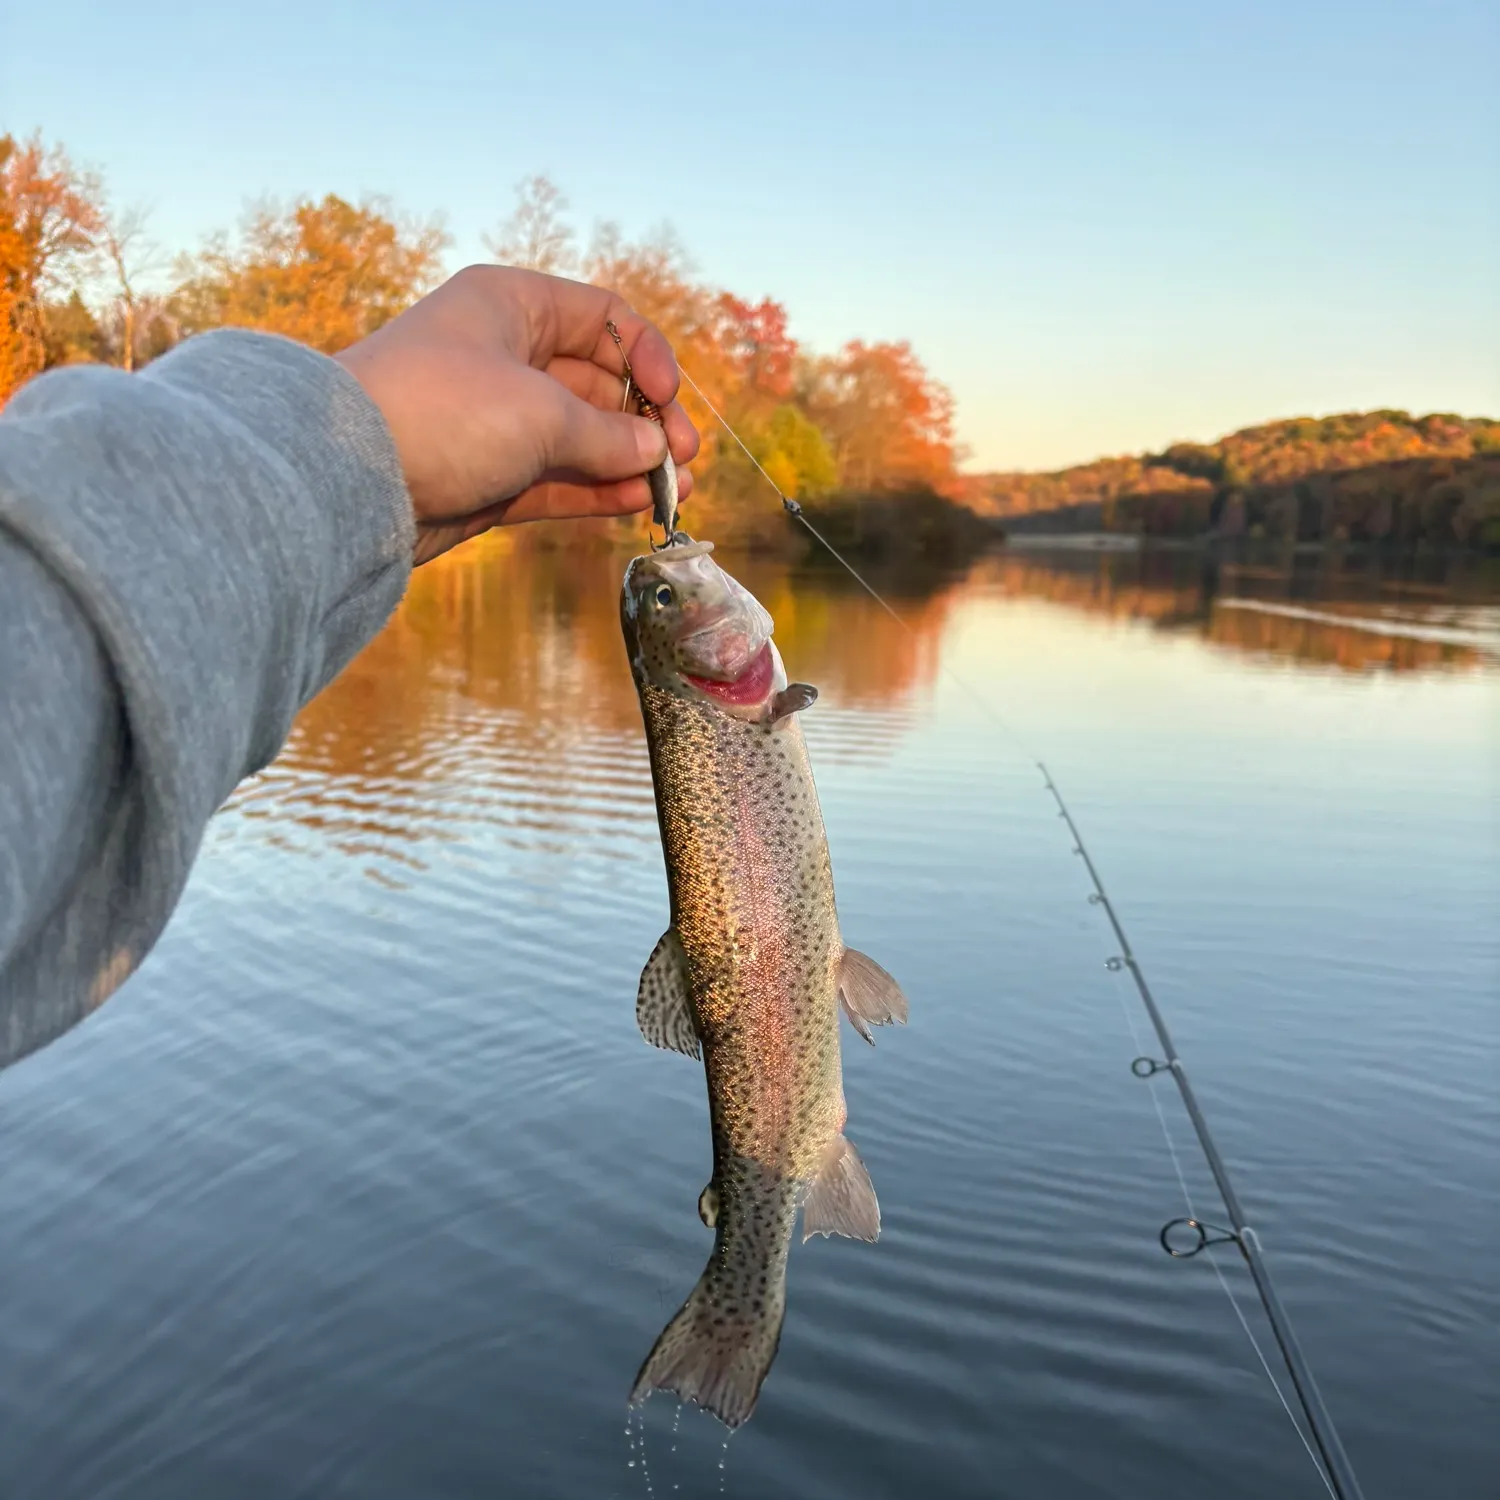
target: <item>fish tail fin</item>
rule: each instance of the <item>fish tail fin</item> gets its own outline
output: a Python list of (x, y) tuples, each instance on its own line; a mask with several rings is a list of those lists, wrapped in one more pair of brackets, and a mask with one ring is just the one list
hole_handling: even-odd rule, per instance
[(663, 1330), (637, 1376), (630, 1399), (633, 1406), (657, 1390), (669, 1391), (710, 1411), (731, 1430), (743, 1424), (752, 1414), (763, 1382), (777, 1353), (785, 1312), (784, 1283), (767, 1288), (759, 1309), (726, 1305), (715, 1275), (715, 1264), (712, 1260), (683, 1306)]
[(776, 1356), (785, 1314), (786, 1257), (801, 1187), (796, 1182), (757, 1170), (742, 1177), (717, 1214), (715, 1249), (690, 1296), (662, 1332), (640, 1370), (629, 1398), (633, 1406), (657, 1390), (669, 1391), (708, 1410), (733, 1430), (752, 1415), (762, 1384)]

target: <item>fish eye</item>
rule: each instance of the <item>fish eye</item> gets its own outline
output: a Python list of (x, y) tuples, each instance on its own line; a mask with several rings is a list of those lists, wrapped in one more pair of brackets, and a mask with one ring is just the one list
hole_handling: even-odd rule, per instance
[(664, 582), (657, 585), (653, 592), (653, 597), (657, 608), (665, 608), (673, 602), (673, 592), (670, 586)]

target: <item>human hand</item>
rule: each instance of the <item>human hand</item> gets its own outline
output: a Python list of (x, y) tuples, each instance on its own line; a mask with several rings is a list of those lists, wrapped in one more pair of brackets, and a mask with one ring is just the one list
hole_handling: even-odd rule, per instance
[[(375, 401), (390, 428), (415, 509), (418, 532), (414, 560), (418, 565), (498, 524), (544, 519), (618, 515), (646, 509), (652, 504), (645, 474), (661, 462), (669, 442), (683, 497), (691, 491), (692, 476), (682, 467), (698, 453), (699, 435), (675, 398), (679, 373), (669, 344), (657, 329), (608, 291), (542, 273), (500, 266), (470, 266), (371, 335), (336, 356)], [(642, 392), (660, 408), (666, 428), (620, 408), (624, 391), (621, 355), (604, 325), (614, 321)]]

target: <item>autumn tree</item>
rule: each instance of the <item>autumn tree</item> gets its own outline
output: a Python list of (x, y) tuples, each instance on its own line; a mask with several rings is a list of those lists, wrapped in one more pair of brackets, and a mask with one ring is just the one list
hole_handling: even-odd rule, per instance
[(516, 187), (517, 208), (496, 234), (485, 236), (485, 245), (500, 263), (552, 274), (565, 274), (577, 267), (578, 259), (573, 228), (562, 218), (569, 204), (559, 189), (547, 176), (539, 174), (523, 180)]
[(713, 338), (726, 363), (734, 385), (731, 401), (740, 419), (768, 416), (770, 412), (792, 397), (799, 346), (789, 333), (787, 308), (768, 297), (756, 304), (722, 291), (712, 300), (711, 311)]
[(100, 190), (96, 176), (76, 169), (62, 147), (45, 148), (39, 134), (20, 144), (11, 135), (0, 136), (0, 404), (26, 379), (46, 366), (47, 336), (44, 302), (69, 290), (86, 271), (100, 227)]
[(107, 336), (99, 321), (78, 290), (74, 289), (67, 298), (44, 304), (42, 310), (44, 367), (48, 369), (63, 365), (105, 361), (107, 353)]
[(805, 498), (822, 494), (834, 488), (838, 479), (837, 467), (823, 431), (793, 404), (783, 404), (775, 409), (764, 424), (758, 427), (748, 442), (761, 468), (782, 496), (794, 498)]
[(709, 489), (740, 508), (773, 500), (764, 489), (767, 477), (782, 495), (793, 497), (821, 494), (837, 480), (828, 445), (820, 429), (796, 403), (796, 375), (803, 358), (798, 342), (790, 334), (786, 307), (769, 297), (754, 302), (720, 291), (711, 303), (712, 340), (717, 352), (718, 399), (714, 402), (749, 450), (747, 456), (709, 412), (706, 427), (715, 440), (706, 474)]
[(701, 285), (669, 232), (631, 243), (608, 223), (599, 230), (583, 267), (587, 279), (616, 291), (665, 332), (690, 380), (681, 398), (705, 435), (700, 506), (716, 521), (776, 513), (762, 510), (764, 479), (697, 396), (699, 392), (744, 440), (752, 456), (784, 496), (817, 495), (838, 486), (862, 490), (918, 488), (949, 490), (955, 479), (957, 458), (951, 393), (928, 373), (907, 344), (850, 344), (834, 359), (807, 360), (790, 334), (785, 307), (767, 297), (756, 303)]
[(953, 484), (959, 455), (954, 432), (954, 410), (952, 394), (928, 372), (906, 342), (866, 344), (853, 340), (836, 356), (812, 362), (804, 372), (802, 396), (806, 411), (827, 436), (841, 486), (862, 492), (920, 486), (941, 492)]
[(327, 353), (338, 352), (389, 321), (441, 278), (441, 255), (450, 238), (437, 223), (398, 224), (384, 200), (368, 200), (356, 206), (331, 193), (317, 203), (303, 199), (287, 211), (266, 204), (252, 213), (236, 244), (218, 235), (196, 256), (180, 264), (182, 279), (171, 308), (185, 333), (223, 326), (247, 327), (283, 334)]

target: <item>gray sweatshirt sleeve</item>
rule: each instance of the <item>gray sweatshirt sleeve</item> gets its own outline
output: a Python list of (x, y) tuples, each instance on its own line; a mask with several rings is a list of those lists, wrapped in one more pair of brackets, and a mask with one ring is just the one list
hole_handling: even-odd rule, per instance
[(336, 362), (278, 337), (227, 330), (194, 338), (137, 376), (96, 366), (61, 369), (26, 385), (0, 414), (0, 1067), (48, 1042), (100, 1004), (142, 960), (179, 898), (208, 820), (238, 782), (277, 755), (296, 713), (383, 624), (405, 590), (413, 540), (412, 510), (386, 425), (357, 382)]

